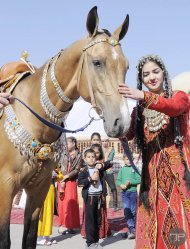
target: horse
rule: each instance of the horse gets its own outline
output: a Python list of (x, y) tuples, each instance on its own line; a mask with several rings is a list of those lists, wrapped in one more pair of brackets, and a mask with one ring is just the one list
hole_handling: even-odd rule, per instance
[[(130, 119), (127, 101), (118, 92), (117, 88), (119, 82), (124, 82), (126, 73), (128, 68), (128, 62), (124, 55), (119, 42), (123, 39), (127, 32), (129, 23), (128, 14), (123, 23), (112, 34), (107, 30), (98, 30), (98, 26), (99, 20), (96, 6), (90, 10), (87, 16), (86, 26), (88, 32), (88, 36), (80, 39), (64, 50), (62, 50), (33, 73), (22, 77), (11, 89), (14, 97), (21, 100), (30, 107), (43, 118), (57, 125), (63, 125), (68, 114), (74, 103), (80, 96), (86, 101), (91, 103), (96, 112), (102, 117), (106, 133), (110, 137), (119, 137), (125, 135), (130, 125)], [(61, 156), (64, 152), (65, 146), (65, 135), (60, 136), (60, 132), (47, 126), (39, 120), (16, 99), (14, 104), (6, 106), (0, 122), (1, 129), (0, 138), (0, 179), (1, 185), (0, 198), (1, 202), (0, 209), (0, 249), (9, 249), (11, 245), (10, 236), (10, 216), (13, 198), (20, 189), (25, 189), (27, 194), (27, 198), (24, 216), (24, 229), (22, 241), (22, 249), (32, 249), (36, 248), (37, 233), (39, 214), (49, 188), (52, 176), (52, 171), (59, 161)]]

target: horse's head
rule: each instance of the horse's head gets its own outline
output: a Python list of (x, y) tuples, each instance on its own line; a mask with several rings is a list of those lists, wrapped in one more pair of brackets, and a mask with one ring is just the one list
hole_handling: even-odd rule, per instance
[(125, 77), (128, 66), (128, 62), (123, 53), (119, 42), (125, 35), (128, 29), (129, 19), (128, 15), (123, 23), (112, 35), (106, 30), (98, 31), (98, 22), (97, 7), (94, 7), (89, 13), (87, 19), (87, 28), (89, 36), (86, 40), (86, 45), (83, 50), (82, 72), (79, 84), (78, 86), (80, 94), (86, 101), (91, 102), (93, 106), (97, 107), (97, 112), (101, 113), (102, 111), (105, 131), (109, 137), (116, 137), (124, 135), (129, 127), (130, 119), (127, 101), (117, 92), (118, 84), (125, 81)]

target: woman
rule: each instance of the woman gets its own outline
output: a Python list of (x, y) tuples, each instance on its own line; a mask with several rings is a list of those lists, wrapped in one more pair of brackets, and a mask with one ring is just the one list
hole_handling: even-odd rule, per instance
[(77, 188), (77, 184), (76, 179), (77, 181), (79, 170), (80, 172), (81, 160), (81, 154), (78, 149), (77, 146), (77, 142), (76, 138), (71, 136), (72, 137), (67, 137), (68, 156), (69, 156), (67, 165), (66, 166), (64, 173), (64, 177), (62, 181), (58, 186), (59, 196), (58, 202), (59, 224), (59, 228), (58, 232), (64, 234), (74, 234), (76, 233), (74, 229), (76, 228), (76, 229), (80, 228), (80, 221), (79, 208)]
[(42, 207), (41, 211), (38, 224), (38, 230), (37, 245), (42, 245), (47, 246), (58, 243), (57, 242), (57, 241), (50, 238), (50, 237), (52, 234), (53, 220), (54, 214), (55, 214), (57, 210), (55, 210), (55, 182), (58, 182), (62, 180), (63, 179), (63, 175), (60, 169), (58, 168), (56, 168), (52, 173), (52, 184), (51, 184), (44, 202), (43, 209)]
[[(131, 98), (138, 101), (137, 107), (133, 112), (131, 126), (127, 134), (127, 138), (132, 139), (135, 135), (137, 144), (142, 153), (143, 166), (142, 171), (142, 177), (138, 209), (136, 231), (136, 249), (144, 248), (155, 249), (170, 249), (179, 248), (181, 249), (190, 248), (190, 177), (189, 167), (190, 163), (189, 138), (188, 125), (189, 103), (188, 97), (185, 92), (180, 91), (172, 92), (168, 73), (163, 62), (158, 56), (152, 55), (148, 55), (141, 59), (137, 67), (137, 89), (132, 88), (120, 83), (118, 90), (120, 94), (127, 98)], [(142, 83), (147, 87), (149, 91), (142, 91)], [(180, 239), (186, 237), (185, 242)]]

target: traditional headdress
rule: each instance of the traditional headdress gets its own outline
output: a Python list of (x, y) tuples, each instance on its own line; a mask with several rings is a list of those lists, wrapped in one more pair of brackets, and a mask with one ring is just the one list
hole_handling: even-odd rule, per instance
[(137, 88), (140, 90), (142, 90), (142, 69), (144, 65), (148, 62), (155, 62), (162, 70), (164, 74), (164, 88), (166, 92), (166, 96), (169, 97), (171, 97), (172, 92), (171, 85), (171, 81), (168, 72), (162, 59), (157, 55), (150, 54), (150, 55), (143, 56), (139, 61), (137, 67)]

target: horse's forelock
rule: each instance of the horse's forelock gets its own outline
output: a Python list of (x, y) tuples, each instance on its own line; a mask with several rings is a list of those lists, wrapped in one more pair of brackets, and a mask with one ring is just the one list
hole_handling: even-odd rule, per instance
[(109, 36), (110, 38), (111, 36), (111, 32), (110, 34), (109, 30), (105, 29), (101, 29), (100, 31), (99, 29), (97, 34), (105, 34)]

